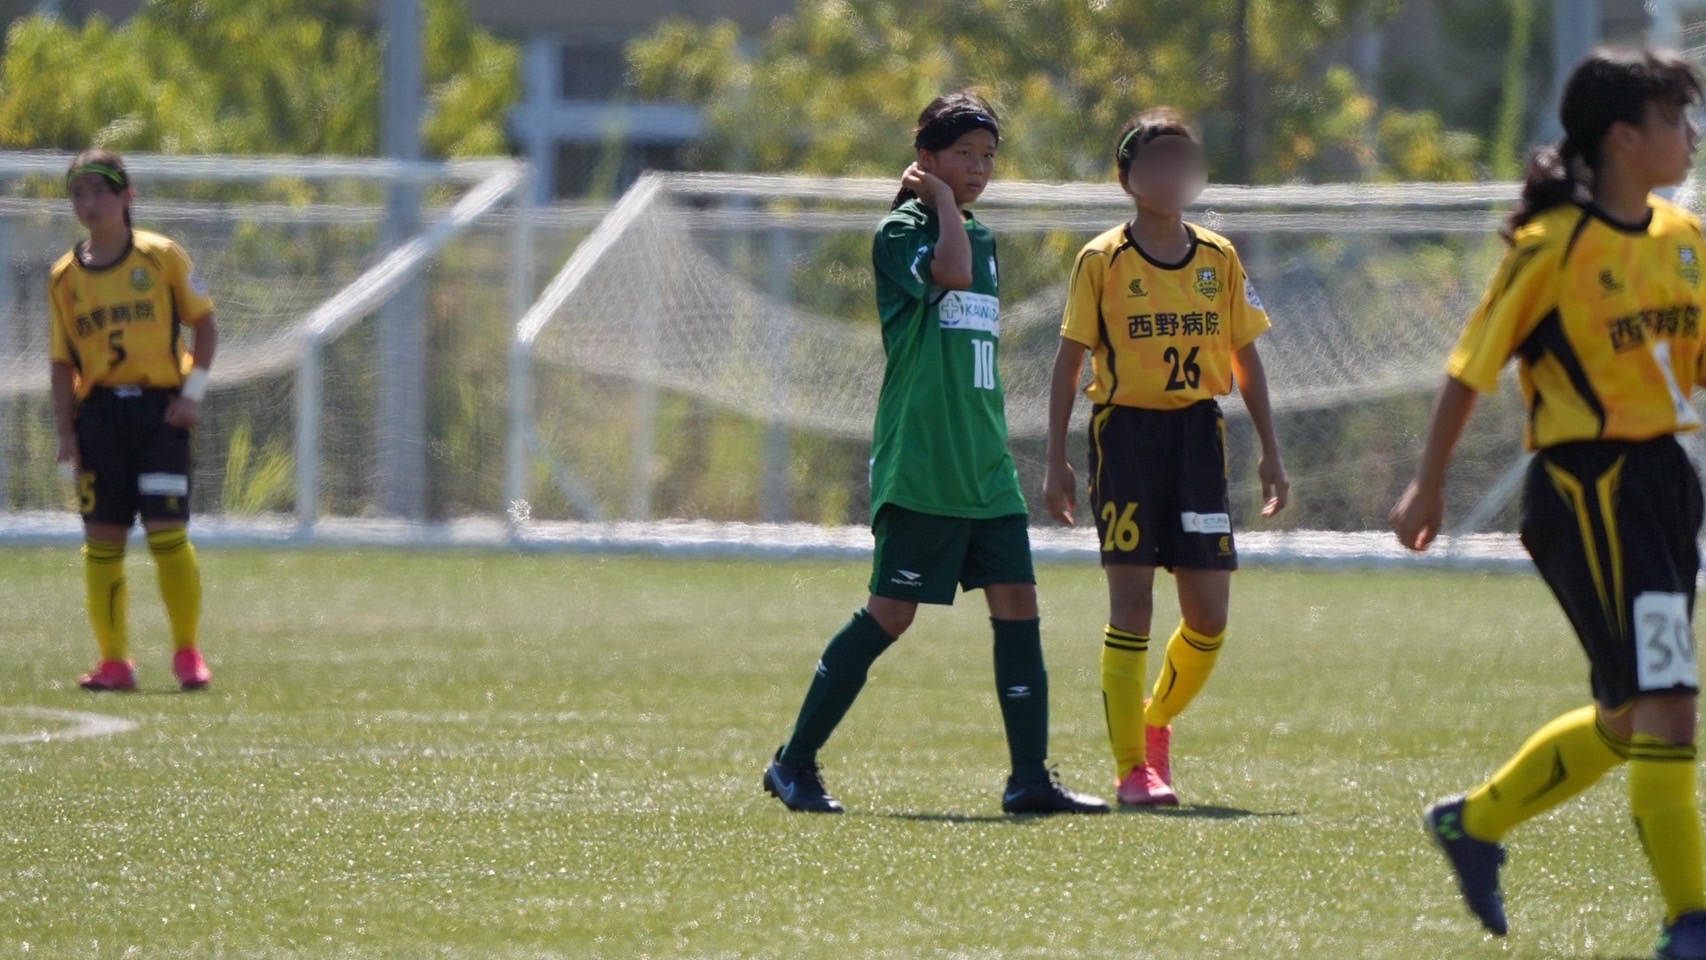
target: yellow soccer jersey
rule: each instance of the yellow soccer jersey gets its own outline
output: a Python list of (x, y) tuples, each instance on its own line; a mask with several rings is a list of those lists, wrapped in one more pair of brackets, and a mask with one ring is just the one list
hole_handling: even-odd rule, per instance
[(1516, 232), (1513, 243), (1481, 304), (1469, 319), (1448, 362), (1448, 374), (1482, 394), (1496, 390), (1501, 369), (1513, 355), (1519, 358), (1520, 381), (1529, 415), (1524, 439), (1530, 450), (1585, 440), (1643, 440), (1700, 426), (1688, 397), (1694, 386), (1703, 382), (1701, 319), (1701, 225), (1694, 216), (1661, 199), (1653, 198), (1647, 223), (1636, 228), (1616, 223), (1595, 209), (1572, 204), (1546, 211)]
[(159, 234), (135, 230), (128, 251), (110, 266), (92, 269), (79, 261), (74, 250), (64, 255), (52, 268), (49, 284), (51, 322), (50, 358), (76, 368), (76, 396), (84, 399), (96, 385), (171, 388), (182, 386), (188, 360), (181, 341), (181, 327), (198, 322), (213, 311), (213, 303), (195, 274), (190, 258), (177, 243)]
[(1070, 280), (1061, 336), (1091, 349), (1094, 378), (1085, 392), (1093, 402), (1153, 409), (1176, 409), (1229, 392), (1232, 386), (1231, 354), (1269, 330), (1269, 319), (1230, 241), (1196, 225), (1186, 224), (1192, 239), (1190, 251), (1179, 263), (1167, 264), (1150, 259), (1135, 243), (1128, 224), (1113, 228), (1090, 241), (1080, 252)]

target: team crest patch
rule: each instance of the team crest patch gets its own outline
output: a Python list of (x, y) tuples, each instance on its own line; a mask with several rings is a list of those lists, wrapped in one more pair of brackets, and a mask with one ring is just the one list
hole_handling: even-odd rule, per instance
[(1215, 299), (1222, 288), (1216, 268), (1211, 267), (1207, 268), (1201, 268), (1195, 271), (1195, 285), (1198, 292), (1205, 297), (1211, 300)]
[(1682, 277), (1692, 286), (1698, 287), (1700, 280), (1700, 266), (1696, 248), (1690, 245), (1683, 245), (1678, 247), (1679, 265), (1679, 271)]
[(143, 267), (137, 267), (132, 272), (130, 279), (131, 285), (136, 292), (145, 293), (151, 290), (153, 285), (153, 279)]

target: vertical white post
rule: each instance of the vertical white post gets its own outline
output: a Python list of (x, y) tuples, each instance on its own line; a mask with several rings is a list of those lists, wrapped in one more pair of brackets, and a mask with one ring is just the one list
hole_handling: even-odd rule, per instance
[(550, 118), (562, 86), (561, 60), (563, 45), (560, 36), (531, 36), (523, 51), (524, 100), (515, 113), (515, 131), (526, 153), (532, 176), (532, 202), (541, 206), (550, 204), (556, 185), (556, 140), (551, 131)]
[[(644, 291), (638, 303), (639, 314), (632, 325), (632, 352), (637, 365), (634, 395), (635, 415), (631, 451), (632, 471), (628, 518), (635, 520), (651, 519), (653, 507), (653, 492), (659, 393), (660, 352), (665, 346), (660, 343), (661, 313), (665, 308), (657, 283), (644, 284)], [(658, 229), (654, 220), (648, 219), (640, 228), (647, 232)]]
[[(378, 503), (383, 514), (414, 520), (425, 519), (425, 389), (424, 278), (417, 274), (383, 304), (379, 314), (379, 381), (375, 445), (380, 486)], [(420, 0), (383, 0), (382, 12), (386, 34), (383, 61), (384, 74), (381, 125), (381, 150), (386, 156), (406, 161), (420, 160), (423, 24)], [(389, 251), (419, 233), (421, 187), (414, 181), (402, 176), (390, 184), (382, 240)]]
[[(790, 366), (787, 355), (793, 346), (786, 334), (785, 323), (775, 323), (765, 331), (765, 363), (769, 376), (769, 408), (774, 417), (769, 423), (764, 447), (762, 488), (763, 494), (762, 517), (766, 522), (781, 523), (792, 520), (791, 499), (791, 440), (790, 431), (782, 414), (790, 400), (788, 385)], [(786, 312), (793, 296), (788, 231), (779, 225), (766, 230), (766, 270), (769, 298)]]
[[(1554, 32), (1553, 37), (1554, 78), (1547, 104), (1560, 103), (1567, 79), (1576, 66), (1600, 41), (1603, 33), (1603, 12), (1601, 0), (1570, 0), (1553, 5)], [(1542, 111), (1538, 138), (1544, 142), (1558, 142), (1563, 132), (1556, 108)]]
[(523, 503), (527, 499), (530, 467), (529, 444), (532, 428), (532, 380), (530, 343), (525, 343), (521, 334), (521, 326), (531, 304), (535, 285), (533, 243), (532, 169), (527, 169), (512, 193), (513, 221), (510, 258), (512, 266), (510, 298), (512, 333), (509, 363), (505, 477), (502, 509), (513, 535), (524, 516)]
[(311, 534), (317, 521), (319, 458), (319, 433), (321, 413), (322, 346), (315, 334), (309, 333), (298, 372), (297, 383), (295, 425), (296, 488), (295, 501), (299, 535)]
[[(0, 217), (0, 356), (15, 357), (19, 351), (19, 338), (17, 328), (24, 320), (18, 311), (14, 274), (10, 255), (12, 219)], [(11, 504), (10, 444), (4, 439), (16, 436), (10, 425), (15, 410), (10, 391), (0, 393), (0, 513), (8, 512)]]

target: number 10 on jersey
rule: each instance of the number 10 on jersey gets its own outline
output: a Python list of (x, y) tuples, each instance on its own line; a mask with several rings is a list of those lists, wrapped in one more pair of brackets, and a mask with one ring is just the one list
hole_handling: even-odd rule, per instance
[(974, 352), (973, 374), (974, 378), (973, 388), (992, 390), (996, 389), (995, 341), (975, 339), (970, 342)]

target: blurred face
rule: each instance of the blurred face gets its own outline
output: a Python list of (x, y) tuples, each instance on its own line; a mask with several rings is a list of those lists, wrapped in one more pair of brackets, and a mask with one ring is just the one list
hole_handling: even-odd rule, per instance
[(130, 190), (116, 191), (112, 182), (98, 173), (84, 173), (71, 180), (69, 189), (75, 214), (80, 223), (92, 233), (124, 228), (123, 215), (129, 203)]
[(1123, 186), (1138, 202), (1140, 208), (1163, 215), (1177, 215), (1194, 202), (1206, 183), (1206, 165), (1201, 146), (1192, 138), (1180, 135), (1163, 135), (1139, 146)]
[(1654, 186), (1672, 186), (1686, 180), (1694, 161), (1694, 151), (1699, 145), (1699, 131), (1686, 104), (1669, 104), (1665, 102), (1649, 102), (1639, 124), (1619, 123), (1612, 125), (1607, 146), (1619, 152), (1629, 170)]
[(996, 136), (987, 130), (977, 129), (963, 134), (952, 144), (940, 150), (919, 150), (918, 161), (922, 169), (947, 183), (954, 193), (957, 203), (962, 206), (972, 203), (980, 196), (994, 173), (997, 145)]

